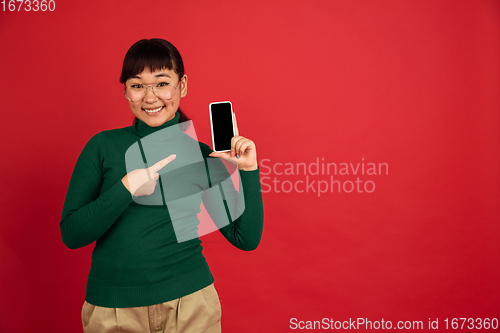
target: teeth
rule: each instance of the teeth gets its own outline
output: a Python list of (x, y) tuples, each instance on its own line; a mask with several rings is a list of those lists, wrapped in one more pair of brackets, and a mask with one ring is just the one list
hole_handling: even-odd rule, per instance
[(153, 113), (157, 112), (161, 110), (163, 106), (162, 106), (158, 108), (153, 110), (149, 110), (143, 109), (144, 111), (149, 113)]

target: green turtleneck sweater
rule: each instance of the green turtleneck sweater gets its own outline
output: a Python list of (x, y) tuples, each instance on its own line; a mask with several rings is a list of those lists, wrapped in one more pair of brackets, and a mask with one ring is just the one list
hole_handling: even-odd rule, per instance
[[(146, 306), (166, 302), (195, 292), (211, 284), (214, 280), (202, 251), (201, 240), (197, 237), (184, 241), (178, 242), (168, 208), (169, 195), (185, 196), (208, 189), (226, 178), (230, 174), (218, 175), (208, 172), (210, 164), (221, 163), (218, 159), (207, 156), (213, 151), (206, 144), (198, 142), (205, 168), (179, 168), (168, 181), (160, 176), (155, 191), (163, 201), (152, 205), (139, 203), (147, 196), (135, 197), (124, 186), (121, 179), (131, 170), (125, 155), (129, 148), (143, 139), (154, 138), (151, 134), (173, 125), (178, 125), (179, 113), (172, 119), (158, 127), (151, 127), (139, 120), (132, 126), (99, 132), (88, 141), (77, 160), (71, 177), (62, 212), (60, 226), (63, 243), (71, 249), (80, 248), (96, 242), (92, 255), (91, 267), (88, 276), (85, 300), (91, 304), (104, 307), (117, 308)], [(259, 169), (252, 171), (239, 171), (244, 199), (244, 212), (236, 219), (218, 230), (235, 247), (247, 251), (256, 249), (261, 239), (263, 224), (263, 208)], [(191, 221), (201, 211), (199, 206), (190, 209)], [(165, 146), (174, 137), (165, 137)], [(145, 167), (153, 165), (145, 159)], [(224, 202), (229, 217), (230, 212)]]

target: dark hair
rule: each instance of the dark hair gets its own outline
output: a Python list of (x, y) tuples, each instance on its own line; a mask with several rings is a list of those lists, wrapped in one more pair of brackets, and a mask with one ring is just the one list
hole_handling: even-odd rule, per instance
[[(164, 39), (154, 38), (152, 39), (143, 39), (133, 44), (127, 52), (124, 59), (120, 79), (120, 83), (124, 84), (129, 78), (142, 72), (145, 68), (149, 68), (152, 71), (160, 70), (166, 68), (175, 72), (179, 77), (179, 81), (184, 75), (184, 67), (181, 55), (174, 45)], [(180, 117), (179, 122), (190, 120), (179, 108), (178, 110)], [(133, 121), (133, 125), (138, 119), (136, 116)]]

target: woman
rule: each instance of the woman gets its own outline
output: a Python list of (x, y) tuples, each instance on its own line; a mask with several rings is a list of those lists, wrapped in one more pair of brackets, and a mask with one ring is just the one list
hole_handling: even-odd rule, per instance
[[(197, 167), (178, 168), (172, 177), (160, 177), (160, 172), (182, 159), (182, 150), (153, 161), (144, 159), (146, 166), (127, 173), (126, 156), (128, 149), (144, 141), (153, 134), (172, 129), (175, 134), (179, 123), (188, 119), (179, 108), (181, 98), (187, 95), (187, 81), (181, 56), (172, 44), (162, 39), (143, 39), (134, 44), (125, 55), (120, 81), (124, 86), (124, 92), (132, 112), (136, 117), (132, 126), (102, 131), (88, 141), (77, 160), (69, 185), (62, 213), (60, 226), (63, 243), (72, 250), (95, 242), (82, 312), (82, 324), (85, 332), (220, 332), (221, 309), (212, 274), (202, 253), (201, 241), (196, 237), (183, 241), (179, 241), (170, 215), (174, 213), (168, 205), (172, 195), (183, 196), (206, 192), (228, 177), (227, 170), (220, 168), (218, 173), (209, 172), (208, 165), (221, 164), (220, 157), (238, 166), (244, 197), (245, 210), (239, 217), (218, 230), (229, 242), (240, 249), (248, 251), (255, 249), (260, 241), (263, 225), (263, 208), (255, 143), (239, 134), (235, 123), (236, 134), (231, 141), (231, 152), (215, 153), (206, 144), (197, 142), (202, 158)], [(164, 200), (162, 205), (141, 204), (139, 200), (151, 198), (156, 192)], [(182, 213), (186, 221), (194, 219), (200, 210), (199, 206)], [(165, 147), (173, 147), (174, 140), (165, 142)]]

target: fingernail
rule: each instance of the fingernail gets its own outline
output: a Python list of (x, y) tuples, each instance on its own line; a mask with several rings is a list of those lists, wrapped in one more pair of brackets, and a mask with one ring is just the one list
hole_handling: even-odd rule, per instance
[(241, 156), (237, 154), (236, 156), (238, 160), (240, 157)]

